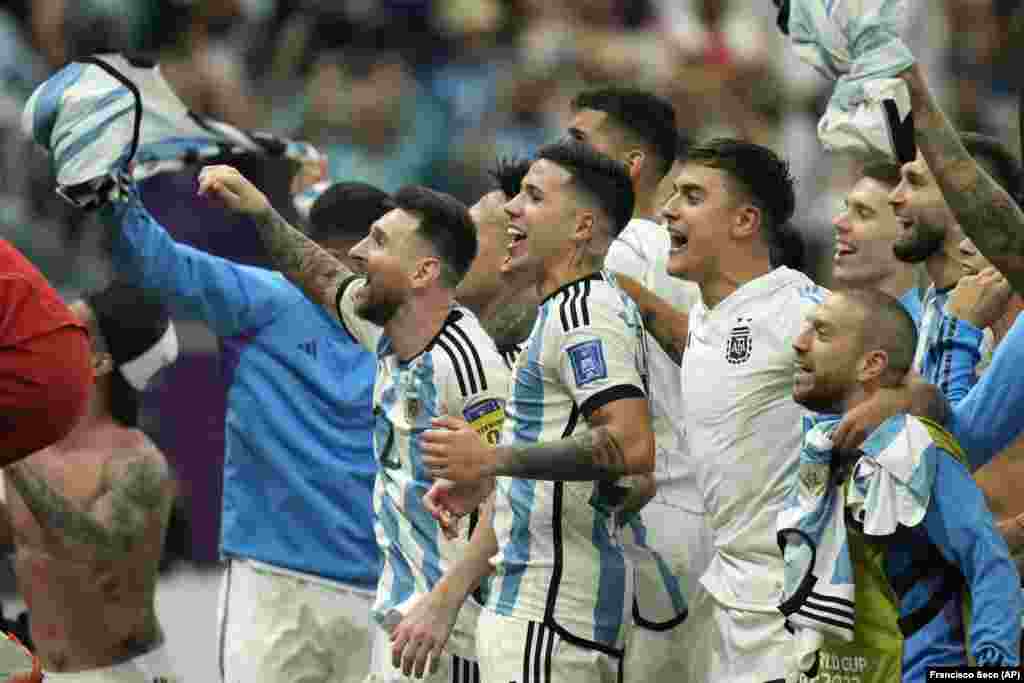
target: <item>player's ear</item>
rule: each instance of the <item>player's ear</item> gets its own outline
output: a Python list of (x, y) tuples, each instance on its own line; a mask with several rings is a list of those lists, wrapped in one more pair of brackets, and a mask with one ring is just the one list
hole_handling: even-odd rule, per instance
[(748, 204), (739, 208), (736, 212), (731, 229), (731, 234), (734, 239), (748, 239), (753, 236), (760, 228), (762, 215), (759, 208), (751, 204)]
[(114, 371), (115, 367), (114, 360), (109, 352), (94, 352), (92, 355), (93, 372), (95, 377), (102, 377)]

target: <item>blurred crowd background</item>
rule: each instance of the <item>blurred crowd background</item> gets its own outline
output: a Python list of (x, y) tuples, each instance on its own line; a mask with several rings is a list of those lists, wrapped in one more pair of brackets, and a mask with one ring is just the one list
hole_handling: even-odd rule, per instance
[[(674, 101), (681, 129), (693, 140), (728, 134), (771, 146), (789, 159), (798, 182), (796, 225), (809, 240), (819, 282), (830, 283), (822, 264), (831, 256), (831, 221), (852, 181), (850, 163), (823, 153), (814, 131), (830, 92), (830, 84), (795, 57), (775, 25), (776, 9), (770, 0), (84, 0), (8, 0), (0, 8), (0, 235), (19, 246), (67, 297), (102, 285), (110, 277), (101, 229), (56, 197), (47, 158), (20, 133), (21, 107), (39, 82), (74, 58), (105, 51), (145, 53), (160, 61), (164, 75), (192, 110), (242, 126), (309, 141), (327, 155), (331, 179), (363, 179), (390, 192), (407, 183), (425, 183), (472, 203), (488, 185), (487, 170), (498, 156), (525, 155), (563, 133), (571, 97), (584, 87), (615, 83), (651, 89)], [(911, 0), (908, 42), (959, 128), (993, 134), (1017, 149), (1017, 53), (1012, 48), (1012, 18), (1023, 0)], [(215, 560), (223, 396), (194, 390), (216, 373), (216, 340), (198, 328), (185, 333), (183, 359), (150, 399), (149, 426), (178, 468), (184, 483), (182, 517), (193, 524), (180, 530), (183, 552), (200, 561)]]

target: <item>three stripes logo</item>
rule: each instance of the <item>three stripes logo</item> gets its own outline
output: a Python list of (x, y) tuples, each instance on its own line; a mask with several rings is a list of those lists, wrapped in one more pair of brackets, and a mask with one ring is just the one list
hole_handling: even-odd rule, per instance
[(314, 359), (318, 358), (317, 357), (317, 344), (316, 340), (313, 340), (298, 344), (298, 348)]

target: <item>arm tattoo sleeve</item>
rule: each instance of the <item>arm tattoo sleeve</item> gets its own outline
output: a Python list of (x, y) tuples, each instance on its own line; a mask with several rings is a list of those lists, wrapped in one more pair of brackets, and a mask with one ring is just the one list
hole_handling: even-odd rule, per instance
[(934, 100), (918, 68), (914, 67), (906, 75), (914, 112), (916, 141), (936, 178), (945, 199), (965, 232), (1011, 283), (1017, 292), (1024, 292), (1024, 214), (1016, 203), (972, 158), (962, 143), (958, 134)]
[(267, 215), (258, 222), (259, 231), (272, 263), (306, 294), (313, 301), (323, 306), (331, 313), (335, 313), (335, 297), (338, 286), (352, 275), (352, 271), (336, 258), (282, 218), (275, 209), (271, 209)]
[[(101, 557), (117, 556), (130, 552), (145, 530), (152, 513), (160, 509), (165, 502), (164, 483), (167, 477), (166, 468), (150, 459), (140, 459), (130, 463), (104, 494), (88, 509), (84, 509), (58, 492), (29, 464), (22, 462), (8, 467), (5, 471), (11, 482), (44, 532), (58, 537), (65, 543), (89, 546)], [(101, 515), (95, 509), (105, 498), (109, 509), (109, 514)]]
[(618, 437), (605, 426), (598, 426), (584, 433), (553, 442), (533, 444), (515, 444), (497, 447), (496, 474), (527, 479), (566, 481), (614, 480), (626, 474), (625, 451)]

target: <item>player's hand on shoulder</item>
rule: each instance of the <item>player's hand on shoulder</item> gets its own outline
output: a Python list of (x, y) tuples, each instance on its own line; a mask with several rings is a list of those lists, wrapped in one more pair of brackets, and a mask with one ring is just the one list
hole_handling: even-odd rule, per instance
[(199, 174), (199, 195), (212, 197), (233, 211), (257, 218), (267, 215), (272, 209), (268, 198), (251, 182), (236, 169), (226, 165), (211, 165), (203, 168)]

